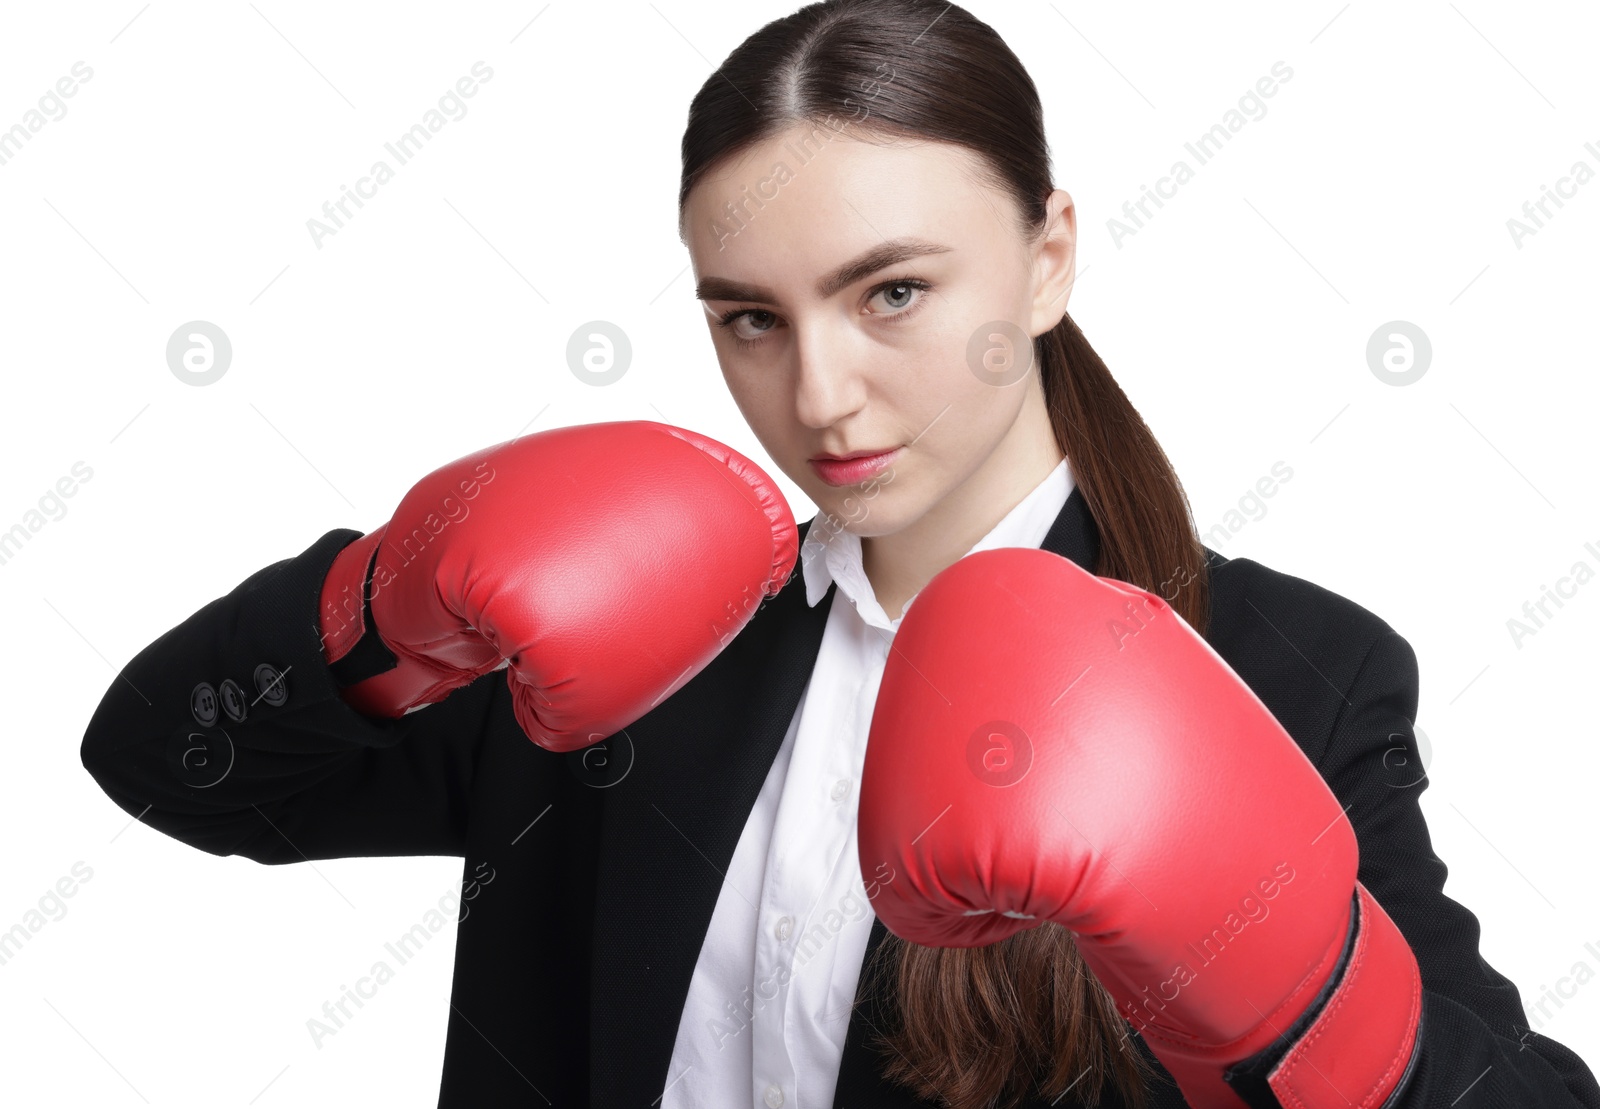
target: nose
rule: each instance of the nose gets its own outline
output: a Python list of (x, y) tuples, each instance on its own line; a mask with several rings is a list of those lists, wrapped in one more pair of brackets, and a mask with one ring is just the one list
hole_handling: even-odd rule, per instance
[(847, 338), (826, 336), (819, 328), (802, 335), (797, 345), (797, 365), (794, 385), (797, 417), (805, 426), (821, 430), (834, 425), (858, 411), (864, 403), (866, 395), (864, 376), (858, 367), (857, 356), (850, 351)]

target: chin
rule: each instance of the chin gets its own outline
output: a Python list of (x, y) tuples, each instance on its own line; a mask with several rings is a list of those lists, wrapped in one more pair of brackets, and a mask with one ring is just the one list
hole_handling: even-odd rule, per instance
[(836, 494), (825, 502), (819, 502), (819, 513), (824, 513), (837, 522), (839, 530), (848, 531), (864, 538), (888, 535), (900, 530), (922, 513), (908, 513), (906, 504), (889, 501), (882, 491), (876, 498), (869, 498), (853, 491), (843, 495)]
[(809, 481), (797, 482), (817, 507), (819, 517), (833, 519), (835, 528), (866, 537), (892, 534), (921, 517), (933, 503), (926, 497), (925, 482), (916, 480), (920, 475), (893, 468), (854, 486), (831, 486), (820, 481), (807, 467)]

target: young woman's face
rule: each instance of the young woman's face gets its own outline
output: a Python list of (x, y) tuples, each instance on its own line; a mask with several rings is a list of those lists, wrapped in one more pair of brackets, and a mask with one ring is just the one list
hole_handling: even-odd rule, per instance
[[(1050, 196), (1051, 235), (1032, 245), (1017, 232), (1016, 207), (1006, 194), (979, 183), (975, 155), (944, 143), (867, 144), (840, 132), (802, 147), (801, 136), (831, 134), (800, 127), (717, 166), (697, 183), (685, 202), (685, 237), (723, 376), (745, 419), (772, 459), (819, 507), (862, 536), (889, 535), (913, 522), (959, 488), (981, 501), (989, 459), (1000, 465), (1030, 388), (1038, 389), (1030, 339), (1054, 326), (1064, 314), (1073, 276), (1075, 227), (1070, 197), (1059, 189)], [(894, 450), (888, 464), (872, 473), (815, 463), (818, 456)], [(1010, 345), (995, 322), (1005, 321), (1016, 346)]]

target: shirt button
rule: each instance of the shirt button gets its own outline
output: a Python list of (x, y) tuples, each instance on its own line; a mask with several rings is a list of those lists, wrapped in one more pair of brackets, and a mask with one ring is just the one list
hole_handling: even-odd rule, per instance
[(775, 934), (779, 941), (786, 941), (790, 936), (792, 929), (792, 917), (785, 915), (778, 920), (775, 929)]
[(780, 1109), (784, 1101), (783, 1093), (780, 1087), (774, 1084), (769, 1084), (765, 1091), (765, 1104), (772, 1109)]
[(831, 799), (836, 802), (842, 801), (849, 794), (851, 787), (851, 781), (848, 779), (840, 778), (833, 786), (830, 792)]

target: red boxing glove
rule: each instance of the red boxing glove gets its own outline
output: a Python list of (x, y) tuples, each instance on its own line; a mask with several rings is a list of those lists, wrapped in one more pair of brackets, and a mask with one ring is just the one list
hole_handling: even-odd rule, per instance
[(346, 684), (343, 699), (369, 716), (397, 717), (505, 665), (516, 719), (531, 740), (553, 751), (573, 751), (619, 731), (698, 674), (788, 577), (797, 556), (797, 530), (789, 508), (772, 480), (749, 459), (708, 437), (660, 423), (635, 421), (573, 426), (518, 438), (472, 454), (427, 474), (406, 494), (389, 523), (340, 550), (322, 587), (320, 619), (325, 659)]
[(871, 724), (859, 800), (858, 843), (863, 874), (886, 860), (898, 875), (873, 902), (889, 931), (924, 946), (982, 947), (1049, 920), (1070, 929), (1086, 963), (1197, 1109), (1241, 1109), (1241, 1089), (1296, 1109), (1379, 1107), (1409, 1076), (1421, 1014), (1421, 979), (1414, 955), (1396, 925), (1357, 880), (1358, 842), (1341, 806), (1306, 755), (1236, 673), (1160, 598), (1040, 549), (1004, 548), (970, 554), (935, 577), (906, 611), (883, 675)]

